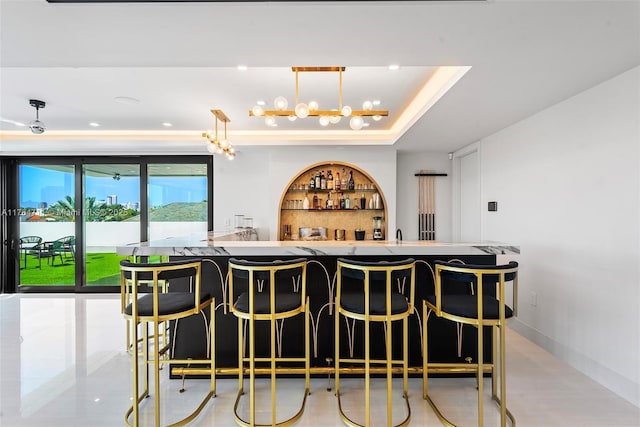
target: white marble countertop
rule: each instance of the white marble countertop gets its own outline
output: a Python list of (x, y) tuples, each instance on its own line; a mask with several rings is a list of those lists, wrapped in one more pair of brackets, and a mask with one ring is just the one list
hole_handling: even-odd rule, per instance
[(148, 242), (140, 242), (117, 247), (117, 254), (122, 255), (142, 255), (206, 256), (305, 256), (402, 255), (481, 255), (485, 254), (508, 255), (517, 255), (520, 251), (518, 246), (496, 242), (463, 242), (405, 241), (400, 242), (383, 240), (379, 241), (370, 240), (358, 241), (256, 241), (228, 240), (228, 236), (219, 236), (217, 232), (198, 235), (170, 238)]

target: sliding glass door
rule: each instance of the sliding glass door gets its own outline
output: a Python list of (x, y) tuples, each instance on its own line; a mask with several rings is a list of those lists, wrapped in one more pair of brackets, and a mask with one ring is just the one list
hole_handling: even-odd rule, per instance
[(119, 261), (125, 257), (116, 255), (116, 248), (141, 241), (156, 240), (174, 236), (205, 235), (213, 223), (212, 191), (213, 163), (211, 156), (183, 156), (172, 158), (156, 156), (137, 157), (43, 158), (15, 158), (15, 174), (8, 185), (15, 194), (9, 204), (20, 218), (10, 221), (8, 236), (16, 236), (12, 251), (3, 254), (5, 265), (15, 265), (15, 273), (5, 289), (26, 291), (115, 291), (119, 289)]
[(90, 286), (119, 285), (119, 261), (125, 257), (116, 255), (116, 247), (140, 241), (140, 164), (91, 163), (83, 165), (83, 220), (85, 285)]
[(149, 241), (181, 236), (202, 235), (208, 231), (208, 205), (207, 164), (175, 164), (161, 163), (161, 164), (148, 164), (148, 195)]
[(64, 286), (73, 287), (76, 282), (76, 247), (75, 224), (78, 213), (75, 201), (75, 166), (71, 164), (21, 164), (18, 169), (19, 195), (19, 251), (20, 263), (19, 286)]

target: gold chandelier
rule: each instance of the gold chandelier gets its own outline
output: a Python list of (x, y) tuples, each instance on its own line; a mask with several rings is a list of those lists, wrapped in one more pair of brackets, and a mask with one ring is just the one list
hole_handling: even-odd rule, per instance
[[(233, 160), (235, 157), (235, 150), (227, 139), (227, 123), (231, 121), (222, 110), (215, 109), (210, 111), (212, 112), (216, 118), (215, 125), (215, 133), (213, 134), (210, 130), (202, 133), (202, 137), (207, 138), (207, 150), (213, 154), (225, 154), (229, 160)], [(224, 138), (219, 140), (218, 133), (218, 122), (220, 121), (224, 123)]]
[[(274, 99), (274, 110), (265, 110), (259, 105), (254, 106), (249, 112), (249, 116), (256, 117), (265, 117), (265, 123), (269, 126), (277, 126), (276, 117), (288, 117), (289, 121), (294, 121), (299, 118), (302, 119), (309, 117), (319, 117), (319, 122), (322, 126), (326, 126), (338, 123), (342, 117), (351, 117), (350, 122), (351, 129), (356, 130), (360, 130), (365, 124), (363, 117), (372, 117), (373, 120), (378, 121), (384, 116), (388, 116), (388, 110), (373, 110), (374, 104), (372, 101), (365, 101), (361, 110), (355, 110), (347, 105), (343, 105), (342, 88), (342, 74), (346, 67), (292, 67), (292, 71), (295, 72), (296, 79), (295, 98), (295, 107), (293, 111), (288, 109), (288, 102), (286, 98), (281, 95)], [(299, 102), (299, 81), (298, 77), (300, 72), (335, 72), (339, 73), (339, 104), (337, 109), (323, 110), (319, 109), (317, 102), (311, 101), (308, 103)]]

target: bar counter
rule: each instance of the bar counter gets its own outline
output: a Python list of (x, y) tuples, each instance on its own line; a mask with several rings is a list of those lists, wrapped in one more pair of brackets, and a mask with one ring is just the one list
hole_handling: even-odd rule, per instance
[(362, 256), (407, 255), (519, 255), (519, 247), (496, 242), (460, 243), (425, 241), (350, 240), (344, 241), (327, 240), (287, 241), (248, 241), (243, 239), (241, 232), (220, 233), (210, 232), (206, 234), (170, 238), (148, 242), (140, 242), (116, 248), (119, 255), (136, 256), (161, 255), (172, 256), (230, 256), (234, 257), (247, 256)]
[[(517, 258), (520, 247), (496, 242), (456, 243), (425, 241), (245, 241), (246, 235), (234, 233), (205, 233), (194, 236), (171, 238), (117, 247), (118, 255), (135, 256), (168, 255), (170, 259), (197, 258), (203, 260), (203, 289), (216, 297), (216, 362), (219, 373), (233, 374), (237, 368), (237, 319), (227, 311), (230, 298), (226, 279), (228, 259), (234, 257), (263, 261), (304, 257), (309, 260), (307, 272), (307, 294), (310, 299), (312, 347), (311, 351), (313, 372), (322, 373), (331, 369), (327, 361), (334, 358), (333, 350), (334, 324), (333, 300), (335, 289), (336, 260), (340, 257), (361, 260), (398, 260), (410, 257), (417, 260), (415, 290), (416, 312), (409, 319), (409, 361), (413, 373), (421, 372), (423, 320), (421, 314), (422, 298), (434, 293), (433, 261), (438, 260), (450, 261), (455, 260), (469, 264), (494, 264)], [(447, 363), (476, 360), (475, 348), (477, 337), (475, 329), (468, 326), (461, 328), (453, 322), (430, 315), (429, 322), (429, 359), (446, 367)], [(174, 358), (202, 357), (206, 350), (206, 334), (202, 317), (193, 316), (179, 322), (171, 336)], [(288, 319), (282, 330), (282, 352), (294, 356), (302, 350), (300, 342), (304, 332), (302, 319)], [(357, 328), (351, 343), (345, 342), (343, 348), (352, 348), (356, 355), (362, 350), (362, 328)], [(257, 334), (265, 337), (256, 351), (266, 351), (269, 330), (265, 329)], [(376, 340), (372, 353), (384, 351), (384, 340)], [(490, 345), (486, 345), (485, 360), (491, 360)], [(490, 330), (486, 330), (484, 339), (491, 343)], [(401, 343), (394, 338), (393, 348), (400, 348)], [(187, 284), (171, 285), (179, 291)], [(372, 326), (372, 334), (383, 334)], [(174, 367), (172, 373), (181, 372)]]

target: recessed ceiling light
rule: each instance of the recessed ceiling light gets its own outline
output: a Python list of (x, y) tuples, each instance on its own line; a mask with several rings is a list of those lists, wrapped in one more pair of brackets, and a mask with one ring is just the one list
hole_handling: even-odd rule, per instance
[(381, 103), (381, 101), (379, 100), (373, 100), (372, 103), (374, 106), (379, 106)]
[(258, 105), (262, 106), (266, 105), (266, 102), (263, 100), (259, 100), (255, 103)]
[(370, 125), (370, 123), (366, 122), (364, 122), (363, 125), (363, 127), (369, 127)]
[(388, 69), (394, 71), (399, 69), (400, 67), (400, 66), (396, 64), (392, 64), (388, 66)]
[(142, 102), (138, 99), (132, 97), (124, 96), (118, 96), (113, 99), (118, 102), (129, 105), (136, 105)]
[(98, 127), (101, 125), (95, 122), (90, 122), (89, 125), (93, 127)]
[(240, 71), (245, 71), (249, 68), (245, 65), (238, 65), (237, 68)]
[(166, 122), (162, 123), (162, 125), (166, 127), (171, 127), (173, 126), (172, 123)]

